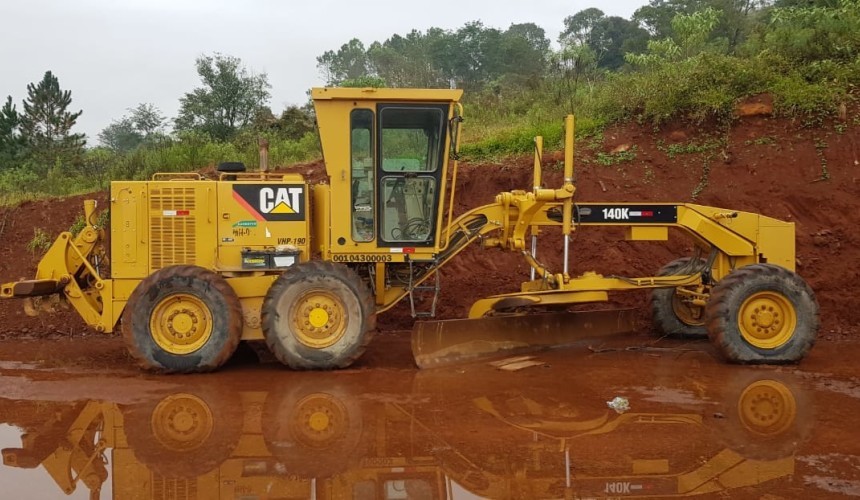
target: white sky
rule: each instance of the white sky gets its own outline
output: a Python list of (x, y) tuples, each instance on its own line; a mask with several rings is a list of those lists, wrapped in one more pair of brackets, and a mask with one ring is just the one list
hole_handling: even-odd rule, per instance
[(200, 83), (193, 64), (196, 57), (216, 52), (241, 58), (250, 71), (267, 73), (272, 86), (270, 106), (277, 115), (286, 105), (304, 103), (306, 89), (324, 84), (316, 65), (316, 57), (328, 50), (335, 50), (355, 36), (367, 44), (415, 29), (424, 30), (432, 26), (455, 30), (470, 21), (480, 20), (487, 26), (505, 29), (513, 23), (533, 22), (545, 29), (553, 43), (562, 27), (564, 18), (588, 7), (598, 7), (608, 14), (627, 18), (647, 0), (622, 0), (606, 4), (593, 0), (544, 0), (540, 2), (493, 0), (438, 0), (417, 2), (405, 0), (296, 0), (0, 0), (0, 100), (11, 94), (20, 111), (28, 83), (39, 81), (48, 69), (58, 77), (62, 89), (72, 91), (73, 111), (84, 109), (75, 130), (89, 135), (89, 145), (96, 145), (98, 132), (140, 102), (154, 103), (169, 119), (176, 115), (179, 98)]

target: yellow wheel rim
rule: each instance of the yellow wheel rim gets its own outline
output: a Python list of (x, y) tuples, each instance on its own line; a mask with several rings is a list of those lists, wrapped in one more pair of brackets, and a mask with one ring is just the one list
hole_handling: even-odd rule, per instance
[(158, 404), (151, 414), (151, 425), (153, 436), (167, 449), (174, 451), (189, 451), (197, 448), (207, 441), (212, 433), (214, 424), (212, 413), (209, 407), (201, 398), (185, 393), (179, 393), (167, 397)]
[(183, 355), (195, 352), (206, 344), (212, 335), (212, 316), (210, 310), (204, 302), (195, 296), (188, 294), (180, 293), (168, 296), (157, 304), (150, 319), (150, 329), (152, 337), (158, 346), (170, 354)]
[(312, 290), (305, 293), (294, 305), (291, 312), (292, 331), (296, 334), (297, 339), (306, 346), (318, 349), (328, 347), (336, 343), (344, 336), (348, 323), (344, 305), (337, 296), (326, 290)]
[(793, 306), (785, 296), (777, 292), (769, 291), (762, 291), (754, 294), (745, 300), (739, 310), (738, 324), (741, 334), (748, 343), (757, 348), (766, 349), (772, 349), (780, 347), (790, 340), (794, 332), (797, 322), (797, 315)]
[(703, 313), (703, 308), (691, 305), (683, 300), (679, 293), (673, 293), (672, 302), (673, 311), (678, 319), (683, 323), (690, 326), (700, 326), (704, 325)]
[(760, 380), (747, 387), (740, 396), (738, 404), (738, 411), (740, 419), (745, 428), (753, 433), (763, 436), (773, 436), (781, 434), (791, 426), (796, 418), (797, 408), (795, 399), (791, 391), (782, 383), (772, 380)]
[(323, 393), (316, 393), (305, 397), (297, 403), (292, 424), (297, 438), (306, 446), (317, 448), (323, 448), (329, 446), (332, 441), (340, 437), (348, 428), (348, 412), (343, 404), (333, 396)]

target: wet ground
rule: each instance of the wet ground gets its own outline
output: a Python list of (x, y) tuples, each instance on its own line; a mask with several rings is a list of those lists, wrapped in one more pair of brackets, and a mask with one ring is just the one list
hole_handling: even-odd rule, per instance
[[(647, 337), (626, 337), (603, 345), (539, 353), (518, 364), (481, 363), (420, 372), (411, 366), (407, 334), (383, 334), (355, 369), (323, 373), (298, 373), (241, 356), (219, 373), (195, 376), (148, 376), (131, 368), (118, 338), (0, 342), (0, 433), (2, 498), (357, 498), (553, 498), (698, 496), (761, 499), (860, 496), (860, 342), (821, 342), (800, 366), (758, 368), (726, 365), (714, 357), (707, 342), (664, 341), (653, 345)], [(627, 399), (627, 411), (612, 410), (606, 403), (616, 397)]]

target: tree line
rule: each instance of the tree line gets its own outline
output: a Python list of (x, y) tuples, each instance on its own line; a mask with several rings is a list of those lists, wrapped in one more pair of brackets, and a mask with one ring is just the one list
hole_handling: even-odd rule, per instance
[(58, 77), (48, 70), (42, 80), (27, 86), (27, 94), (19, 106), (10, 95), (0, 110), (0, 203), (4, 194), (13, 193), (12, 201), (33, 190), (61, 194), (105, 186), (110, 178), (146, 178), (156, 171), (176, 171), (202, 167), (226, 159), (242, 159), (252, 164), (256, 161), (256, 143), (259, 136), (266, 136), (272, 145), (274, 162), (289, 162), (312, 159), (319, 154), (313, 130), (313, 118), (309, 106), (289, 106), (276, 116), (269, 106), (270, 88), (267, 75), (252, 72), (236, 57), (216, 53), (199, 57), (194, 63), (201, 84), (180, 97), (178, 115), (170, 121), (153, 103), (140, 103), (102, 129), (97, 136), (99, 144), (88, 147), (86, 136), (73, 130), (83, 111), (74, 109), (71, 91), (62, 89)]
[[(336, 50), (328, 50), (317, 58), (318, 67), (329, 85), (347, 85), (366, 84), (400, 87), (447, 87), (451, 85), (471, 90), (493, 89), (497, 92), (504, 88), (525, 85), (535, 88), (547, 79), (576, 77), (585, 74), (635, 70), (636, 56), (659, 50), (661, 45), (675, 41), (689, 51), (686, 56), (706, 50), (728, 55), (749, 55), (751, 42), (758, 43), (779, 16), (794, 11), (831, 11), (857, 3), (851, 0), (651, 0), (636, 10), (630, 19), (607, 15), (599, 8), (587, 8), (564, 18), (557, 49), (553, 47), (544, 29), (532, 23), (514, 24), (505, 30), (485, 26), (479, 21), (471, 22), (456, 30), (430, 28), (425, 31), (413, 30), (405, 35), (395, 34), (383, 41), (374, 41), (368, 46), (354, 37)], [(805, 51), (804, 45), (816, 45), (819, 33), (807, 40), (800, 32), (795, 44), (797, 49)], [(701, 36), (701, 40), (691, 40), (689, 36)]]
[[(512, 24), (505, 30), (470, 21), (457, 29), (427, 28), (365, 44), (356, 38), (317, 57), (318, 67), (328, 86), (464, 87), (470, 109), (466, 151), (488, 155), (529, 150), (531, 135), (559, 136), (560, 129), (553, 125), (562, 114), (576, 111), (584, 134), (623, 118), (659, 122), (675, 117), (726, 120), (738, 98), (763, 92), (773, 93), (778, 113), (819, 121), (856, 96), (854, 89), (860, 82), (860, 0), (651, 0), (628, 19), (608, 15), (596, 8), (583, 9), (561, 20), (563, 29), (553, 45), (543, 28), (533, 23)], [(265, 136), (271, 144), (270, 158), (276, 165), (308, 160), (320, 155), (310, 104), (289, 107), (276, 114), (269, 105), (271, 87), (266, 74), (252, 72), (237, 57), (217, 54), (200, 56), (194, 63), (201, 84), (179, 97), (179, 114), (170, 120), (154, 105), (140, 102), (100, 131), (95, 147), (73, 129), (82, 112), (73, 106), (71, 92), (62, 88), (52, 71), (28, 86), (19, 107), (10, 95), (0, 110), (0, 193), (39, 191), (59, 195), (105, 185), (110, 178), (146, 178), (156, 171), (188, 170), (235, 158), (255, 166), (258, 137)]]

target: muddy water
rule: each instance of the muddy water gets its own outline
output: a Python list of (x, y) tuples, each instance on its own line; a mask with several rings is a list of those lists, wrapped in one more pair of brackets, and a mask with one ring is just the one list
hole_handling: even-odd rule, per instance
[[(597, 355), (584, 349), (541, 353), (510, 371), (483, 363), (419, 373), (400, 362), (383, 363), (373, 354), (359, 369), (327, 373), (300, 373), (249, 363), (236, 363), (214, 375), (180, 377), (145, 377), (121, 369), (101, 376), (95, 371), (5, 365), (0, 368), (0, 387), (15, 387), (14, 399), (0, 399), (1, 498), (389, 498), (559, 498), (698, 495), (737, 498), (825, 498), (860, 494), (860, 379), (851, 361), (860, 358), (860, 343), (821, 344), (801, 367), (753, 368), (725, 365), (713, 358), (706, 344), (678, 344), (643, 350), (608, 349)], [(403, 357), (405, 343), (386, 345), (386, 359)], [(630, 408), (619, 412), (606, 406), (615, 397), (625, 398)]]

